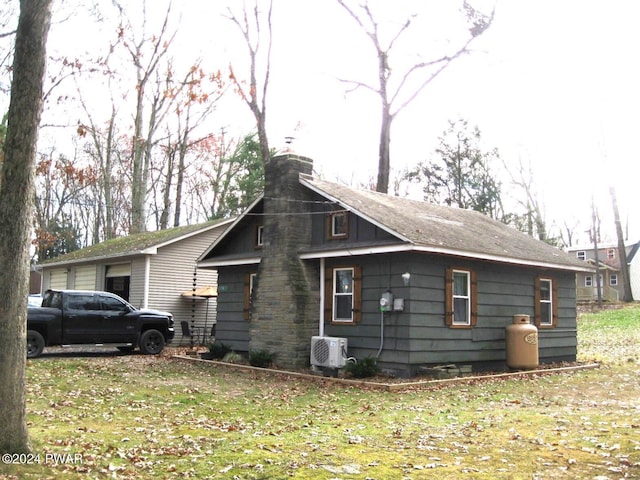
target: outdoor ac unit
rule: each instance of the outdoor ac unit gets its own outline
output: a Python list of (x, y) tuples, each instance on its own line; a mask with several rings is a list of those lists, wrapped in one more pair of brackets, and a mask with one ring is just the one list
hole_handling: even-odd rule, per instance
[(310, 362), (312, 365), (332, 368), (340, 368), (345, 366), (347, 357), (347, 339), (338, 337), (330, 337), (312, 336), (311, 347)]

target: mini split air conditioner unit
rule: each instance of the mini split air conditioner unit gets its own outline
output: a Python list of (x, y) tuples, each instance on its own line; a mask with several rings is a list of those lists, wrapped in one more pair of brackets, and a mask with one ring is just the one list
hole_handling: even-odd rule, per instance
[(311, 347), (310, 362), (312, 365), (332, 368), (340, 368), (345, 366), (347, 357), (347, 339), (338, 337), (330, 337), (312, 336)]

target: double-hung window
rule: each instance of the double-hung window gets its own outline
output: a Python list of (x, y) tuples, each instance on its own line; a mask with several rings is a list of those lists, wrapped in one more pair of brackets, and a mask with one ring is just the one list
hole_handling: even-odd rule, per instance
[(477, 324), (477, 294), (475, 273), (471, 270), (459, 269), (447, 269), (446, 273), (445, 292), (446, 297), (445, 314), (446, 324), (453, 328), (469, 328)]
[(353, 289), (354, 268), (342, 268), (334, 270), (334, 305), (333, 309), (334, 315), (334, 321), (342, 321), (353, 322), (353, 310), (354, 306)]
[(334, 323), (355, 323), (359, 321), (361, 316), (361, 268), (357, 266), (346, 266), (329, 268), (325, 271), (325, 315), (328, 320)]
[(557, 288), (552, 278), (538, 277), (535, 282), (535, 322), (538, 327), (542, 327), (551, 328), (557, 325), (558, 310), (557, 299)]

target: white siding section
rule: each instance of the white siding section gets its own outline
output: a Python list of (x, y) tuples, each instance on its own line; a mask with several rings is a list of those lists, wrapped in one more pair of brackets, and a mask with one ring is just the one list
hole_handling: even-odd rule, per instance
[[(191, 327), (192, 322), (208, 340), (216, 315), (216, 298), (195, 300), (182, 296), (182, 292), (188, 292), (192, 290), (196, 260), (213, 242), (224, 229), (220, 228), (202, 233), (159, 249), (158, 254), (151, 257), (150, 281), (149, 286), (149, 307), (171, 312), (174, 316), (176, 335), (173, 345), (179, 345), (182, 340), (182, 334), (180, 326), (180, 321), (187, 321)], [(217, 285), (217, 270), (197, 270), (196, 281), (198, 287), (213, 286)], [(186, 338), (182, 344), (188, 344)]]
[(79, 266), (75, 268), (74, 273), (74, 289), (79, 290), (96, 290), (96, 265), (88, 265), (86, 266)]
[[(145, 260), (144, 255), (140, 255), (132, 260), (130, 266), (130, 281), (129, 302), (137, 308), (145, 308), (144, 301), (145, 264)], [(152, 305), (149, 305), (148, 308), (156, 308)]]

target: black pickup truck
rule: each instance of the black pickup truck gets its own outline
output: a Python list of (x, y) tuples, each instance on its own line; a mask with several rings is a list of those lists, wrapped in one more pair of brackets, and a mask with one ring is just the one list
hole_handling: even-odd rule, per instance
[(161, 353), (166, 343), (170, 343), (174, 336), (174, 323), (172, 314), (155, 310), (137, 309), (118, 296), (108, 292), (65, 290), (49, 290), (43, 295), (42, 307), (29, 307), (27, 318), (27, 358), (38, 357), (46, 346), (88, 345), (113, 346), (122, 351), (133, 351), (137, 345), (143, 354), (155, 355)]

